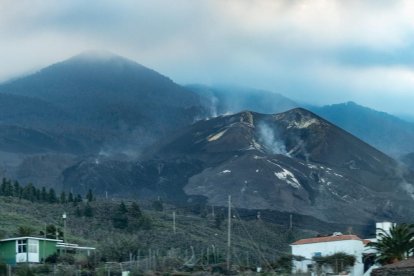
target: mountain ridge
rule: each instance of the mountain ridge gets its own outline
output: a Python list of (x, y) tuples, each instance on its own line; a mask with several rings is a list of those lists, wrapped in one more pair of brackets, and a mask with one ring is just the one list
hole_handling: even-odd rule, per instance
[[(116, 165), (110, 161), (103, 162), (103, 166), (109, 167), (114, 166), (121, 178), (128, 179), (129, 185), (129, 193), (144, 194), (151, 190), (152, 197), (158, 196), (174, 201), (173, 194), (181, 194), (183, 200), (202, 200), (211, 205), (226, 206), (227, 194), (231, 194), (235, 207), (250, 209), (267, 209), (301, 214), (332, 222), (356, 220), (360, 223), (364, 223), (373, 218), (382, 219), (401, 216), (401, 210), (407, 210), (413, 206), (412, 184), (404, 182), (413, 180), (413, 173), (406, 172), (403, 177), (397, 174), (398, 165), (396, 161), (362, 141), (309, 111), (301, 108), (297, 108), (286, 112), (272, 115), (256, 113), (247, 111), (200, 121), (184, 129), (149, 151), (144, 162)], [(84, 163), (81, 170), (74, 169), (72, 174), (68, 173), (64, 187), (73, 187), (81, 176), (89, 188), (98, 189), (102, 179), (96, 171), (100, 165)], [(392, 202), (392, 206), (398, 206), (396, 211), (386, 202)], [(347, 215), (342, 214), (344, 207), (349, 211)], [(116, 181), (109, 185), (114, 189), (117, 185)], [(270, 135), (268, 131), (273, 131), (273, 137), (264, 137)], [(127, 170), (121, 170), (128, 165), (132, 166)], [(278, 151), (273, 150), (274, 145), (279, 147)], [(133, 179), (140, 179), (135, 185)], [(122, 188), (115, 192), (122, 194)], [(266, 123), (268, 130), (263, 130)]]

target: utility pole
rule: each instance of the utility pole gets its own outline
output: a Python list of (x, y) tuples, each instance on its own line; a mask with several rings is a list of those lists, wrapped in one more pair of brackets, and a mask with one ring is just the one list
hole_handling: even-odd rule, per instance
[[(67, 216), (65, 211), (62, 216), (62, 217), (64, 224), (64, 228), (63, 239), (64, 243), (66, 243), (67, 243), (66, 228), (66, 220)], [(64, 251), (66, 255), (66, 244), (65, 244)]]
[(214, 219), (215, 215), (214, 204), (213, 206), (212, 204), (212, 216)]
[(231, 252), (231, 195), (229, 195), (228, 198), (228, 230), (227, 253), (227, 268), (228, 272), (230, 270)]
[(173, 211), (173, 232), (175, 235), (176, 231), (176, 213), (177, 212)]
[(291, 231), (293, 227), (292, 218), (293, 218), (292, 214), (290, 214), (290, 219), (289, 228)]

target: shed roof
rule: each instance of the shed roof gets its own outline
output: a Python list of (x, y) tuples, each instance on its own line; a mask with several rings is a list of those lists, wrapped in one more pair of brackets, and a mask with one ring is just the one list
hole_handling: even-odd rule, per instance
[(94, 250), (97, 248), (91, 247), (79, 246), (78, 244), (62, 243), (58, 243), (57, 246), (59, 248), (75, 249), (82, 250)]
[(4, 239), (0, 240), (0, 242), (9, 241), (17, 240), (28, 239), (40, 240), (49, 241), (61, 242), (64, 240), (53, 239), (38, 237), (22, 236), (24, 237), (17, 237)]
[(291, 244), (292, 245), (299, 245), (315, 243), (321, 243), (330, 242), (339, 241), (356, 240), (364, 242), (365, 241), (355, 235), (336, 235), (334, 236), (318, 237), (303, 239), (297, 241)]

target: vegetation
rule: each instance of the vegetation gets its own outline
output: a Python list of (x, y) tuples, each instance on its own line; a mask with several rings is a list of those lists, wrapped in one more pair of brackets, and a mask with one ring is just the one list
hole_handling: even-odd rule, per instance
[(377, 261), (382, 264), (387, 264), (402, 260), (406, 258), (412, 253), (414, 253), (414, 224), (398, 224), (391, 227), (389, 233), (384, 231), (381, 229), (382, 232), (379, 234), (379, 238), (377, 242), (372, 242), (367, 245), (372, 247), (378, 251)]
[(317, 256), (313, 257), (313, 259), (317, 265), (317, 269), (321, 269), (323, 266), (327, 266), (332, 268), (335, 274), (336, 273), (337, 274), (345, 270), (345, 269), (354, 265), (356, 260), (355, 256), (340, 252), (332, 255), (326, 256)]
[[(203, 268), (207, 264), (223, 262), (226, 251), (227, 228), (223, 224), (219, 230), (216, 226), (215, 217), (210, 214), (195, 213), (189, 208), (182, 208), (163, 203), (163, 211), (154, 211), (153, 202), (129, 202), (98, 199), (91, 202), (79, 202), (75, 205), (68, 200), (64, 203), (57, 202), (52, 205), (48, 202), (32, 201), (12, 196), (0, 196), (0, 235), (6, 238), (15, 236), (17, 230), (39, 236), (58, 237), (63, 238), (63, 224), (62, 215), (65, 211), (67, 215), (66, 235), (65, 240), (79, 245), (97, 247), (96, 253), (92, 260), (75, 260), (73, 265), (85, 267), (105, 267), (104, 262), (123, 262), (131, 260), (141, 260), (140, 267), (155, 266), (158, 270), (162, 266), (178, 269), (190, 261), (191, 269)], [(234, 263), (245, 269), (259, 265), (266, 267), (280, 256), (290, 251), (288, 241), (292, 234), (286, 227), (253, 219), (249, 221), (243, 221), (234, 217), (232, 232), (232, 254)], [(172, 230), (172, 210), (176, 211), (176, 234)], [(90, 208), (94, 211), (92, 216), (86, 216), (84, 210)], [(295, 230), (293, 234), (298, 238), (305, 235)], [(157, 260), (148, 263), (149, 256)], [(217, 210), (217, 214), (225, 210)], [(226, 221), (222, 216), (221, 221)]]
[[(81, 259), (68, 256), (50, 256), (46, 263), (59, 265), (58, 271), (63, 273), (64, 269), (83, 268), (96, 271), (105, 270), (105, 262), (121, 262), (136, 260), (136, 267), (148, 269), (184, 269), (192, 271), (205, 269), (207, 265), (219, 265), (213, 269), (219, 271), (226, 269), (219, 264), (225, 261), (226, 251), (227, 228), (224, 223), (226, 221), (224, 208), (217, 208), (215, 215), (209, 213), (210, 208), (200, 203), (178, 207), (167, 204), (160, 199), (150, 202), (129, 202), (118, 200), (96, 199), (90, 189), (84, 199), (79, 194), (75, 196), (71, 193), (61, 192), (58, 197), (54, 189), (37, 188), (32, 185), (21, 186), (17, 181), (3, 179), (0, 188), (0, 237), (35, 236), (64, 239), (68, 242), (98, 248), (93, 258)], [(271, 265), (273, 261), (290, 251), (288, 244), (293, 237), (302, 237), (303, 233), (289, 230), (283, 226), (252, 219), (246, 221), (234, 216), (232, 224), (232, 253), (234, 265), (238, 265), (239, 269), (252, 269), (256, 266), (261, 266), (271, 270), (287, 271), (289, 266), (282, 257), (275, 266)], [(20, 267), (12, 272), (18, 275), (48, 275), (52, 268), (46, 265), (34, 268)], [(176, 213), (176, 232), (172, 231), (172, 211)], [(63, 230), (62, 213), (67, 213), (65, 234)], [(6, 269), (0, 265), (0, 271)], [(116, 265), (113, 269), (119, 269)]]
[[(31, 184), (25, 186), (21, 186), (19, 182), (3, 178), (0, 187), (0, 196), (16, 197), (21, 199), (25, 199), (34, 202), (57, 203), (66, 203), (70, 202), (75, 204), (81, 202), (82, 202), (82, 196), (78, 194), (74, 199), (73, 193), (69, 193), (68, 199), (66, 197), (66, 193), (62, 192), (59, 198), (57, 197), (54, 189), (52, 187), (48, 190), (44, 187), (40, 188), (42, 189), (37, 188)], [(90, 189), (87, 194), (87, 198), (88, 202), (93, 201), (94, 197)]]

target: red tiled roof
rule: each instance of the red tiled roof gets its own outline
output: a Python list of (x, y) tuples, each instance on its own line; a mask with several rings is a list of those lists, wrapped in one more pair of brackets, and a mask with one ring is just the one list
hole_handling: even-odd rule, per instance
[(314, 243), (331, 242), (335, 241), (354, 240), (359, 240), (364, 242), (365, 241), (355, 235), (337, 235), (337, 236), (317, 237), (313, 238), (303, 239), (297, 241), (291, 244), (292, 245), (298, 245)]

